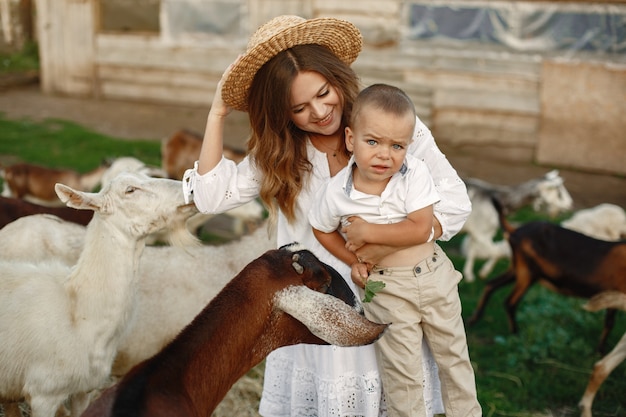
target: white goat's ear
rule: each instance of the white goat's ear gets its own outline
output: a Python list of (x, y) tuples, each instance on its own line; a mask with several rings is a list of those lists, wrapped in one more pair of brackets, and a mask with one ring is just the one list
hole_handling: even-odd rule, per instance
[(75, 190), (70, 187), (60, 183), (56, 183), (55, 186), (55, 191), (60, 200), (70, 207), (78, 209), (87, 209), (97, 211), (100, 207), (99, 201), (95, 198), (98, 194), (91, 193), (87, 193)]

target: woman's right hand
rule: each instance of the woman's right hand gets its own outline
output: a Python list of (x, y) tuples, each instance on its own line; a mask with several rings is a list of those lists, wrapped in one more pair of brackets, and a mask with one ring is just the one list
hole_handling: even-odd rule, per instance
[(239, 55), (235, 61), (229, 65), (229, 66), (224, 72), (220, 80), (217, 85), (215, 94), (210, 110), (209, 115), (218, 116), (216, 117), (224, 118), (234, 110), (231, 107), (227, 106), (222, 97), (222, 91), (223, 85), (225, 81), (231, 72), (234, 65), (241, 59), (243, 55)]
[(223, 149), (223, 141), (225, 121), (226, 116), (233, 110), (231, 107), (227, 106), (222, 97), (222, 88), (224, 82), (232, 70), (233, 66), (241, 59), (241, 55), (226, 69), (217, 85), (216, 92), (208, 116), (204, 134), (203, 141), (198, 161), (197, 172), (199, 175), (203, 175), (215, 168), (222, 159)]

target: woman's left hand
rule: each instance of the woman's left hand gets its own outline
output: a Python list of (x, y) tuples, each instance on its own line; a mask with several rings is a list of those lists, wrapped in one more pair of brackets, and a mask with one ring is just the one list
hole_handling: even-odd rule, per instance
[(367, 265), (368, 270), (370, 270), (384, 258), (388, 255), (399, 249), (391, 246), (376, 244), (365, 244), (359, 248), (354, 252), (356, 255), (358, 260), (363, 263)]

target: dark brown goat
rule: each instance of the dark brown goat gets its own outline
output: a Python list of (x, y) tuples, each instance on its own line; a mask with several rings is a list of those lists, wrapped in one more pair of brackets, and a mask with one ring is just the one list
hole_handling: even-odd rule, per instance
[(50, 214), (55, 215), (64, 220), (83, 225), (87, 225), (93, 216), (93, 210), (78, 210), (67, 206), (59, 207), (42, 206), (18, 198), (0, 197), (0, 229), (7, 224), (25, 216), (37, 214)]
[[(168, 174), (169, 178), (182, 180), (185, 170), (193, 167), (195, 161), (199, 159), (200, 151), (203, 139), (202, 135), (186, 129), (182, 129), (162, 141), (161, 148), (162, 169)], [(224, 145), (223, 153), (225, 157), (230, 159), (238, 163), (245, 157), (245, 152), (235, 148)]]
[[(518, 304), (531, 286), (538, 282), (555, 292), (565, 295), (589, 298), (603, 291), (612, 290), (626, 293), (626, 241), (614, 242), (598, 240), (549, 222), (539, 221), (529, 222), (515, 229), (507, 221), (500, 202), (494, 199), (500, 222), (512, 250), (512, 259), (510, 268), (501, 275), (487, 282), (474, 313), (468, 320), (469, 325), (476, 323), (482, 316), (487, 302), (494, 291), (508, 284), (515, 282), (514, 288), (505, 301), (505, 306), (510, 328), (513, 333), (518, 331), (515, 315)], [(598, 351), (603, 351), (606, 340), (614, 325), (616, 309), (607, 309), (603, 330), (598, 347)]]
[(128, 416), (140, 417), (157, 416), (209, 416), (233, 384), (250, 369), (261, 361), (273, 350), (279, 347), (301, 343), (352, 346), (372, 343), (379, 338), (386, 326), (369, 322), (352, 307), (356, 302), (355, 297), (342, 277), (330, 267), (322, 263), (309, 251), (288, 248), (269, 251), (246, 266), (172, 342), (152, 358), (137, 365), (117, 384), (105, 391), (84, 413), (83, 417)]

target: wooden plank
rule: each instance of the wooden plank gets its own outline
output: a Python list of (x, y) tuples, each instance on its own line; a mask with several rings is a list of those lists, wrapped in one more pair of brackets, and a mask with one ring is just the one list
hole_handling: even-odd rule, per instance
[(212, 72), (221, 74), (237, 57), (239, 51), (232, 48), (225, 49), (197, 46), (176, 46), (163, 43), (159, 38), (151, 36), (109, 35), (99, 34), (96, 40), (97, 50), (96, 62), (100, 65), (113, 65), (161, 68)]
[(439, 109), (434, 116), (434, 128), (441, 133), (445, 132), (445, 136), (452, 143), (470, 143), (478, 145), (492, 143), (506, 146), (517, 145), (534, 147), (537, 143), (537, 134), (539, 127), (539, 120), (535, 116), (500, 112), (495, 112), (461, 109)]
[(145, 84), (139, 84), (132, 82), (110, 81), (106, 81), (101, 84), (103, 98), (110, 99), (135, 100), (141, 101), (187, 105), (210, 106), (216, 90), (202, 86), (197, 86), (193, 87), (185, 86)]
[(64, 40), (64, 60), (68, 76), (64, 79), (63, 86), (65, 92), (73, 92), (79, 95), (87, 96), (93, 94), (93, 77), (94, 39), (95, 25), (93, 20), (94, 14), (94, 1), (84, 1), (80, 2), (72, 1), (64, 3), (67, 15), (62, 28)]
[(100, 65), (98, 68), (98, 77), (101, 82), (124, 82), (148, 85), (169, 85), (175, 87), (186, 87), (215, 88), (221, 77), (220, 75), (214, 76), (206, 72), (187, 71), (156, 68), (124, 67), (108, 65)]
[(321, 16), (330, 16), (340, 18), (344, 18), (351, 21), (355, 16), (364, 15), (374, 16), (391, 15), (398, 15), (402, 7), (402, 1), (396, 0), (387, 0), (383, 1), (377, 0), (358, 0), (358, 2), (329, 0), (315, 0), (314, 5), (314, 9), (316, 17)]
[(626, 65), (612, 65), (575, 61), (546, 61), (544, 65), (541, 101), (543, 109), (537, 154), (538, 162), (568, 167), (573, 166), (592, 171), (613, 173), (622, 175), (626, 174), (625, 158), (626, 154), (626, 117)]

